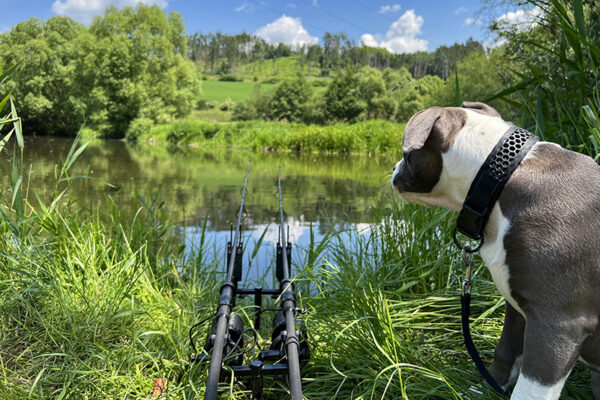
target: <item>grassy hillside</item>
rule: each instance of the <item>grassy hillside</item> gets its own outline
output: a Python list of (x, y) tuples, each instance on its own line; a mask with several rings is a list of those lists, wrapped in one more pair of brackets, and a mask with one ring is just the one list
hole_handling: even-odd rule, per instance
[[(308, 77), (309, 69), (309, 63), (305, 62), (302, 66), (298, 56), (292, 56), (275, 59), (255, 62), (240, 66), (236, 69), (235, 74), (243, 76), (248, 79), (252, 79), (256, 78), (260, 81), (271, 78), (283, 79), (296, 77), (299, 73)], [(310, 77), (321, 77), (321, 70), (315, 62), (310, 63)]]
[(251, 96), (254, 90), (257, 90), (259, 86), (261, 90), (271, 90), (276, 85), (270, 84), (259, 84), (252, 82), (232, 82), (209, 80), (205, 80), (202, 85), (202, 92), (201, 99), (222, 103), (228, 98), (235, 102), (242, 101)]

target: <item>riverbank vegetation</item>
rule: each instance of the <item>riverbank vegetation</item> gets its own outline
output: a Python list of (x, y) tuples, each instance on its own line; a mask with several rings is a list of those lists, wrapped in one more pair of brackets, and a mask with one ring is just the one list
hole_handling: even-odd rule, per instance
[(401, 150), (401, 138), (405, 125), (384, 120), (370, 120), (352, 124), (344, 123), (323, 126), (298, 123), (254, 121), (231, 123), (216, 123), (192, 120), (182, 120), (175, 123), (151, 126), (148, 130), (139, 130), (140, 134), (135, 139), (142, 141), (189, 145), (195, 147), (237, 147), (256, 150), (336, 153), (340, 154), (355, 153), (399, 154)]

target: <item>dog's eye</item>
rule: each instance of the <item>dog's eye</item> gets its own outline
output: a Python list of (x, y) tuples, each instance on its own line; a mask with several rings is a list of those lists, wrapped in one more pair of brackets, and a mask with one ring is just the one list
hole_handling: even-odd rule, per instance
[(412, 169), (410, 164), (411, 152), (408, 153), (404, 154), (403, 153), (404, 162), (409, 174), (414, 177), (415, 175)]

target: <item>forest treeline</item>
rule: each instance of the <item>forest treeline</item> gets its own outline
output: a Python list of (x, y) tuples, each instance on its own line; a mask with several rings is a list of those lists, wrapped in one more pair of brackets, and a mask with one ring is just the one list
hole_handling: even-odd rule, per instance
[[(121, 9), (109, 8), (92, 22), (89, 28), (62, 16), (46, 20), (32, 19), (15, 25), (11, 31), (0, 35), (0, 62), (5, 68), (18, 63), (17, 69), (4, 86), (13, 96), (21, 115), (27, 117), (27, 132), (43, 135), (74, 135), (83, 123), (105, 137), (136, 137), (156, 124), (170, 123), (187, 116), (194, 109), (210, 106), (201, 96), (202, 79), (246, 80), (278, 84), (273, 90), (264, 90), (258, 84), (252, 97), (237, 104), (228, 101), (222, 107), (233, 111), (233, 118), (239, 120), (261, 119), (324, 124), (379, 118), (404, 122), (414, 112), (432, 105), (458, 105), (464, 100), (487, 101), (497, 108), (504, 117), (531, 129), (544, 137), (591, 154), (600, 149), (600, 127), (593, 124), (600, 101), (597, 77), (600, 64), (600, 4), (592, 0), (528, 0), (524, 3), (510, 0), (488, 1), (488, 7), (509, 3), (526, 10), (535, 10), (536, 17), (527, 27), (503, 25), (496, 20), (490, 28), (503, 44), (486, 49), (475, 40), (414, 54), (393, 54), (384, 49), (358, 46), (343, 33), (326, 33), (320, 44), (293, 48), (284, 44), (271, 44), (252, 34), (226, 35), (221, 33), (187, 34), (183, 17), (175, 12), (167, 14), (158, 7), (141, 5)], [(288, 61), (289, 70), (267, 73), (268, 67), (285, 65), (279, 61)]]
[(471, 38), (464, 43), (456, 43), (450, 46), (443, 45), (431, 52), (421, 52), (406, 54), (394, 54), (383, 48), (360, 46), (344, 32), (326, 32), (321, 39), (322, 44), (305, 44), (294, 47), (283, 43), (273, 44), (256, 35), (245, 33), (229, 35), (219, 32), (206, 34), (196, 33), (189, 36), (189, 58), (204, 67), (205, 73), (218, 74), (235, 74), (238, 66), (248, 63), (275, 59), (283, 57), (296, 56), (301, 67), (305, 65), (314, 65), (319, 67), (319, 75), (325, 77), (342, 69), (368, 66), (382, 70), (386, 68), (399, 69), (404, 67), (417, 79), (427, 75), (433, 75), (446, 79), (457, 63), (471, 53), (485, 51), (482, 43)]

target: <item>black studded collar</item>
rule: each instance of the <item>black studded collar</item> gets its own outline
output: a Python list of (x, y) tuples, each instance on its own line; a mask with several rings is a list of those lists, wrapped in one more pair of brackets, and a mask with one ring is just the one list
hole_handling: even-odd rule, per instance
[(483, 244), (483, 232), (493, 208), (509, 178), (519, 165), (527, 153), (538, 140), (536, 136), (524, 129), (516, 126), (511, 126), (495, 146), (490, 153), (473, 180), (458, 217), (454, 235), (457, 245), (462, 248), (456, 239), (456, 231), (481, 242), (477, 249)]

